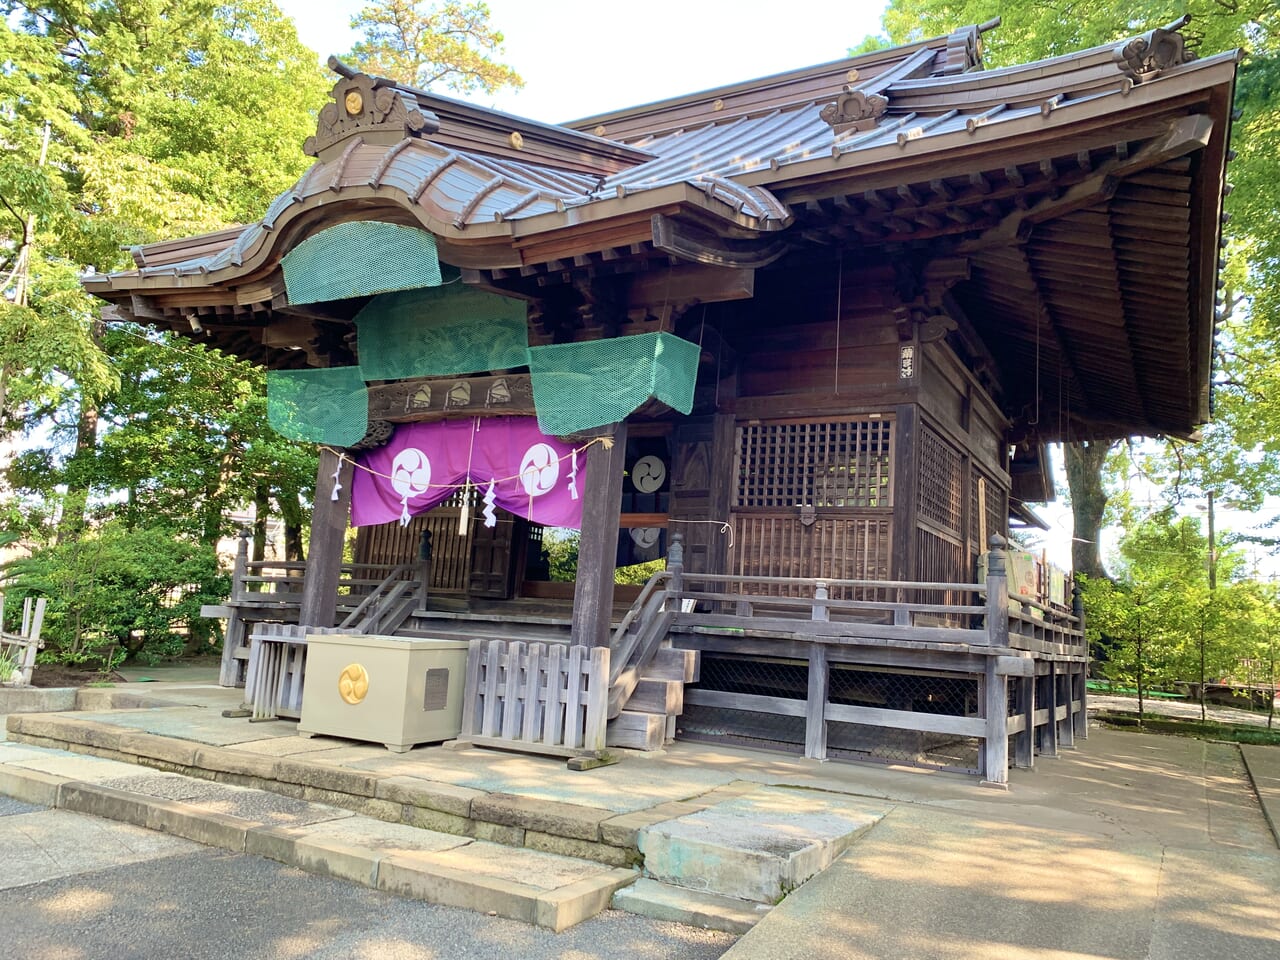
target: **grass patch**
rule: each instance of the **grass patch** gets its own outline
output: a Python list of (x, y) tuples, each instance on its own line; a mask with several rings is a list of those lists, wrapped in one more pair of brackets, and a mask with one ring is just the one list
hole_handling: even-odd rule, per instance
[(1110, 727), (1130, 729), (1141, 729), (1148, 732), (1249, 744), (1280, 746), (1280, 726), (1271, 729), (1247, 725), (1164, 717), (1147, 716), (1140, 724), (1137, 715), (1100, 711), (1091, 718)]

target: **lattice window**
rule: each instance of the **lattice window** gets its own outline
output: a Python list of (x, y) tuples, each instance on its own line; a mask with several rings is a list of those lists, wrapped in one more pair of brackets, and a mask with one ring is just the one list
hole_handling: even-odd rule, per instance
[(932, 430), (926, 428), (921, 431), (921, 458), (919, 492), (919, 512), (921, 516), (957, 533), (962, 530), (962, 464), (959, 452)]
[(871, 417), (800, 423), (765, 423), (740, 426), (737, 431), (738, 467), (737, 507), (786, 508), (809, 505), (819, 508), (892, 506), (891, 468), (893, 449), (893, 421)]
[(1008, 503), (1006, 490), (980, 471), (974, 470), (971, 486), (970, 535), (979, 552), (984, 552), (989, 545), (984, 540), (979, 522), (981, 503), (979, 480), (981, 480), (985, 498), (986, 514), (985, 534), (987, 542), (993, 533), (1007, 536)]

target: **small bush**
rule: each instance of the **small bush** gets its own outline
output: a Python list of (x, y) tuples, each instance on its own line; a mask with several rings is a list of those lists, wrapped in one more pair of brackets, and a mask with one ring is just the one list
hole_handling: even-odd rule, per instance
[(198, 617), (200, 605), (224, 598), (230, 586), (227, 576), (219, 571), (213, 549), (185, 540), (164, 529), (129, 529), (115, 520), (83, 533), (78, 539), (39, 550), (30, 557), (12, 561), (7, 570), (10, 597), (43, 596), (49, 600), (42, 636), (46, 644), (41, 659), (60, 663), (94, 665), (108, 671), (130, 657), (149, 663), (181, 654), (193, 638), (199, 642), (208, 632)]

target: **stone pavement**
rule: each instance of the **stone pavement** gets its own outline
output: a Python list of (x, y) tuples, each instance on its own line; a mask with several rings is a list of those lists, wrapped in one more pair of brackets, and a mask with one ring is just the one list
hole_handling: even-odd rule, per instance
[[(489, 751), (419, 748), (404, 756), (340, 740), (297, 738), (288, 723), (258, 724), (221, 718), (219, 710), (240, 695), (214, 687), (150, 684), (136, 687), (165, 708), (108, 712), (109, 699), (99, 696), (91, 711), (10, 719), (11, 736), (176, 769), (200, 759), (222, 781), (254, 787), (252, 773), (280, 778), (274, 788), (375, 819), (414, 810), (427, 827), (455, 834), (486, 829), (511, 846), (556, 846), (554, 853), (599, 861), (637, 849), (640, 830), (772, 786), (820, 790), (885, 815), (832, 866), (788, 895), (730, 950), (730, 958), (839, 957), (963, 958), (1172, 957), (1274, 957), (1280, 938), (1280, 854), (1236, 746), (1096, 728), (1078, 750), (1038, 762), (1036, 771), (1013, 771), (1010, 792), (984, 790), (974, 779), (925, 771), (811, 761), (713, 745), (677, 743), (659, 756), (628, 755), (616, 766), (572, 774), (557, 761)], [(1280, 748), (1247, 748), (1258, 792), (1271, 797), (1280, 783)], [(396, 796), (398, 812), (378, 805)]]

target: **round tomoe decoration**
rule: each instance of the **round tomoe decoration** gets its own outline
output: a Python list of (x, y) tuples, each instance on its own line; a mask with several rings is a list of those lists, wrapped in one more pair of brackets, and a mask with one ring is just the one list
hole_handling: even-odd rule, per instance
[(397, 454), (393, 461), (391, 469), (391, 486), (401, 498), (402, 506), (401, 525), (406, 526), (409, 521), (407, 503), (409, 499), (425, 494), (430, 487), (431, 467), (428, 457), (418, 448), (406, 448)]
[(554, 448), (545, 443), (534, 443), (525, 453), (521, 461), (520, 478), (523, 488), (530, 498), (541, 496), (553, 490), (559, 477), (560, 467), (559, 458)]

